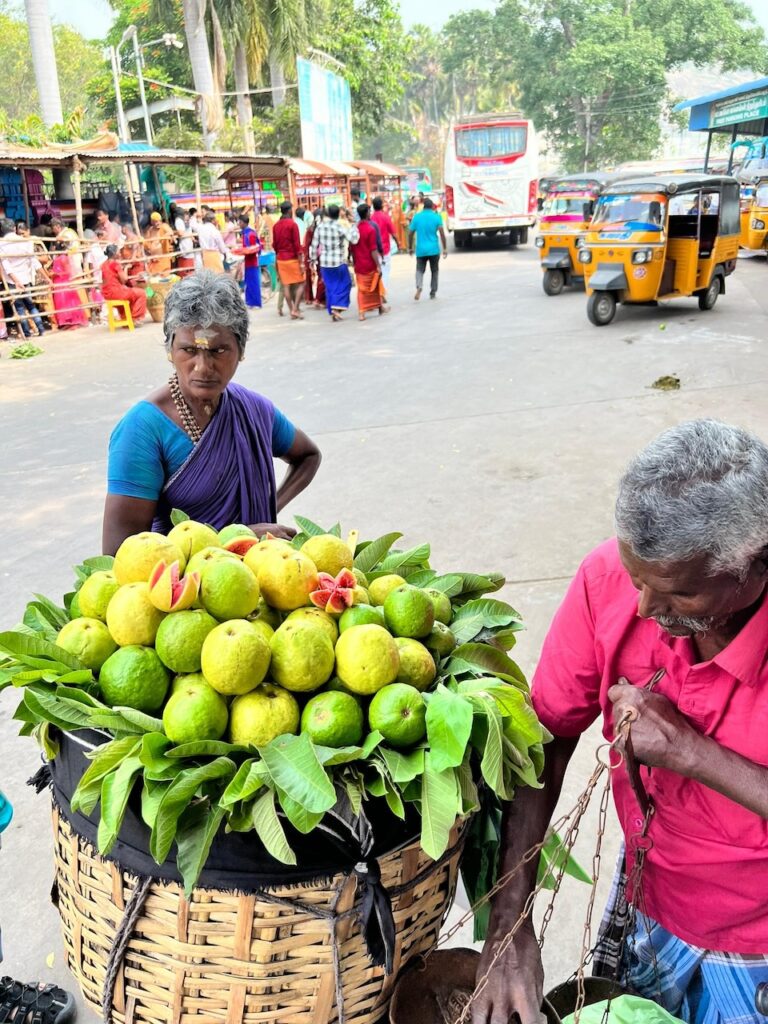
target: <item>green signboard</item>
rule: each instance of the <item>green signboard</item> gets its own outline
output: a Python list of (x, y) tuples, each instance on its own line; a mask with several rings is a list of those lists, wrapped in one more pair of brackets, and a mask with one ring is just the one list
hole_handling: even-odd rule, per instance
[(766, 118), (768, 117), (768, 90), (764, 89), (725, 100), (713, 103), (710, 112), (710, 127), (713, 128)]

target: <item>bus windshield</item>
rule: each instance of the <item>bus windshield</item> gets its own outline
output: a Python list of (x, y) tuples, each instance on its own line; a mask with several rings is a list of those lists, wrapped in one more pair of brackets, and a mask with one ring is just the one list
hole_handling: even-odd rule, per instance
[(526, 151), (527, 129), (524, 125), (496, 125), (456, 129), (456, 153), (459, 158), (479, 159), (496, 158), (521, 154)]
[(638, 230), (661, 230), (663, 219), (663, 204), (660, 198), (655, 198), (643, 194), (635, 195), (604, 196), (599, 199), (593, 220), (593, 226), (603, 228), (615, 225), (621, 225)]
[(590, 202), (590, 196), (571, 196), (551, 195), (545, 199), (541, 212), (543, 216), (574, 215), (576, 214), (583, 217), (585, 208)]

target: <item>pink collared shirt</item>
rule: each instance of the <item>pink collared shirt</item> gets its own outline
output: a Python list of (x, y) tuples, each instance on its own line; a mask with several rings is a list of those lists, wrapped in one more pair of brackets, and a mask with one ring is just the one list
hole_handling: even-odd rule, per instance
[[(658, 668), (666, 671), (654, 690), (668, 697), (698, 731), (758, 764), (768, 765), (768, 595), (733, 641), (711, 661), (697, 663), (691, 639), (671, 637), (654, 622), (637, 616), (638, 594), (621, 563), (615, 539), (596, 548), (582, 563), (551, 625), (533, 681), (532, 702), (544, 725), (558, 736), (578, 736), (602, 713), (604, 737), (613, 739), (612, 706), (606, 692), (622, 675), (635, 685), (646, 685)], [(646, 913), (684, 941), (708, 950), (768, 954), (768, 821), (712, 790), (669, 770), (640, 768), (642, 779), (657, 808), (648, 832), (653, 842), (642, 878)], [(641, 812), (623, 767), (613, 772), (614, 801), (627, 840), (643, 825)], [(627, 851), (629, 868), (632, 862), (631, 840)]]

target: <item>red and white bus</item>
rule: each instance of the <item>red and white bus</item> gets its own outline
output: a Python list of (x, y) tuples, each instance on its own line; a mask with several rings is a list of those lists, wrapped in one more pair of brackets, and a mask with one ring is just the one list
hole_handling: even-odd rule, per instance
[(510, 244), (521, 244), (527, 241), (529, 227), (533, 226), (536, 220), (538, 175), (538, 145), (533, 123), (518, 113), (480, 115), (460, 119), (449, 130), (445, 152), (444, 181), (448, 231), (452, 231), (455, 247), (460, 248), (471, 243), (473, 233), (494, 234), (508, 231)]

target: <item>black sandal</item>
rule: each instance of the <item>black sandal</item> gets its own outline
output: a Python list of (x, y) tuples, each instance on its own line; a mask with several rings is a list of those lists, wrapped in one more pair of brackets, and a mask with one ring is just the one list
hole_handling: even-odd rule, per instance
[(42, 988), (33, 984), (24, 985), (6, 976), (0, 979), (0, 1024), (23, 1024), (66, 1024), (74, 1017), (75, 1005), (73, 996), (56, 985), (48, 984)]

